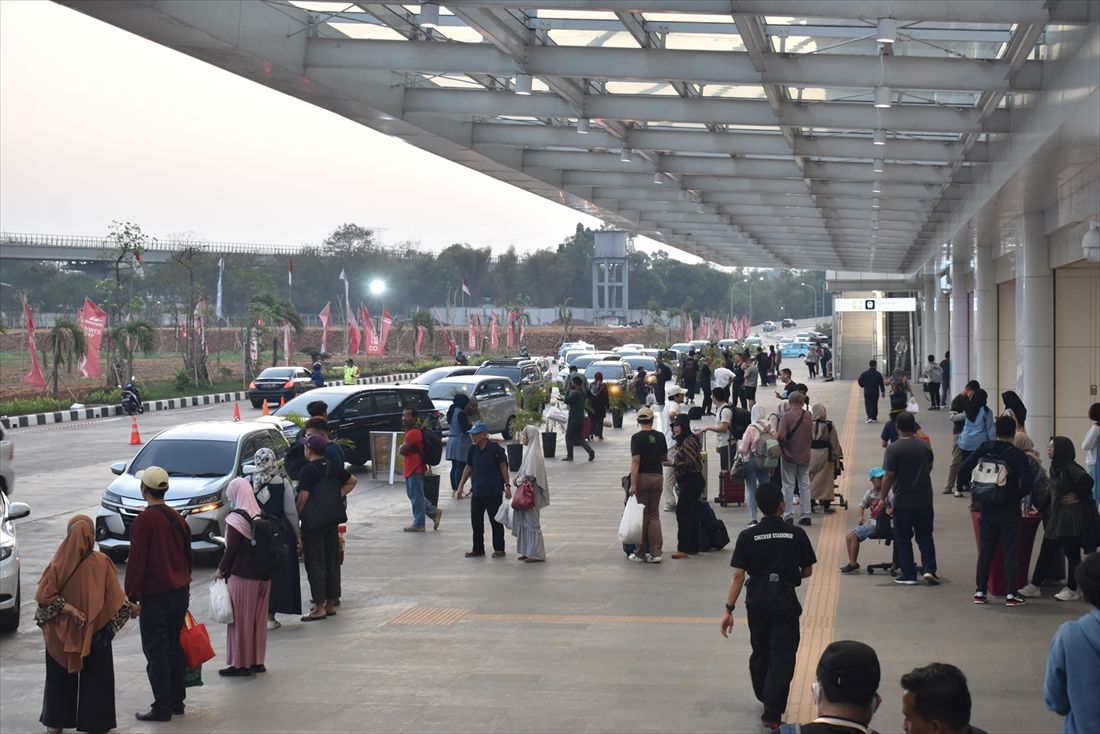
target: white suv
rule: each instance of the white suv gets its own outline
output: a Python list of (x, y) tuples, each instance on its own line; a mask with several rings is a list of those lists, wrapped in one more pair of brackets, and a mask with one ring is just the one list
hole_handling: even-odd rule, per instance
[(20, 617), (20, 557), (14, 524), (14, 520), (28, 516), (30, 512), (29, 506), (20, 502), (11, 502), (5, 493), (0, 492), (0, 631), (13, 632), (17, 629)]
[(0, 427), (0, 490), (3, 494), (10, 495), (14, 492), (15, 476), (15, 472), (13, 464), (14, 452), (14, 444), (10, 438), (5, 435), (2, 427)]

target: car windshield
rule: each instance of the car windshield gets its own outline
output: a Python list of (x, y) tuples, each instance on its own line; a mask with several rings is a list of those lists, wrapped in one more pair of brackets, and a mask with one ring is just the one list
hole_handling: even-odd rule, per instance
[(624, 379), (623, 364), (618, 362), (613, 363), (601, 362), (596, 362), (591, 364), (586, 368), (585, 375), (586, 379), (592, 380), (596, 372), (602, 372), (605, 381)]
[(640, 367), (646, 370), (647, 373), (653, 372), (656, 367), (656, 362), (655, 358), (643, 356), (626, 356), (621, 360), (632, 368), (636, 370)]
[(135, 458), (129, 468), (129, 473), (133, 474), (150, 466), (160, 466), (171, 476), (204, 477), (221, 477), (235, 472), (234, 461), (238, 442), (234, 440), (167, 439), (153, 439)]
[(296, 415), (305, 417), (309, 415), (307, 409), (308, 404), (314, 401), (323, 401), (327, 407), (327, 413), (331, 414), (336, 407), (346, 399), (348, 393), (328, 391), (321, 389), (316, 389), (304, 393), (291, 400), (274, 412), (276, 416)]
[(586, 355), (577, 358), (570, 364), (576, 366), (580, 370), (586, 369), (592, 363), (599, 360), (607, 360), (607, 355)]
[(520, 380), (520, 368), (509, 366), (483, 366), (478, 369), (478, 375), (504, 376), (510, 378), (517, 384)]
[(456, 370), (451, 367), (441, 367), (429, 370), (423, 373), (411, 381), (411, 384), (430, 385), (438, 380), (453, 374)]
[(430, 398), (434, 401), (448, 401), (452, 400), (454, 396), (460, 393), (468, 395), (472, 395), (475, 388), (475, 383), (471, 382), (450, 382), (438, 381), (430, 387), (428, 393)]
[(295, 368), (279, 367), (274, 368), (266, 368), (258, 375), (256, 379), (278, 379), (287, 380), (293, 377), (295, 372)]

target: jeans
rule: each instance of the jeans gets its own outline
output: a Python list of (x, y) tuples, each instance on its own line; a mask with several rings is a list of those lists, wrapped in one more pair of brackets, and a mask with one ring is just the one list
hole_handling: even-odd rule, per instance
[(312, 601), (318, 608), (341, 598), (341, 570), (339, 554), (339, 542), (338, 525), (333, 524), (313, 530), (302, 531), (302, 541), (304, 560)]
[(763, 720), (778, 722), (786, 707), (800, 639), (799, 618), (802, 610), (793, 588), (783, 582), (755, 581), (751, 579), (745, 606), (749, 628), (751, 651), (749, 662), (750, 675), (755, 696), (764, 706)]
[(932, 506), (914, 508), (895, 508), (893, 517), (894, 533), (900, 578), (913, 581), (916, 577), (916, 569), (912, 545), (914, 533), (921, 555), (922, 567), (925, 572), (936, 573), (937, 567), (933, 534), (934, 510)]
[[(800, 490), (805, 489), (808, 494), (810, 485), (809, 472), (809, 464), (797, 464), (782, 456), (781, 460), (782, 486), (786, 507), (783, 518), (788, 519), (794, 517), (794, 510), (795, 506), (793, 502), (796, 480)], [(797, 508), (798, 519), (802, 518), (802, 508), (801, 503)]]
[(941, 405), (949, 405), (950, 385), (950, 379), (946, 372), (941, 383)]
[(702, 494), (703, 486), (703, 478), (701, 473), (696, 472), (679, 477), (679, 498), (676, 509), (677, 526), (678, 530), (677, 539), (677, 551), (694, 555), (700, 553), (700, 525), (699, 500)]
[(180, 633), (189, 604), (189, 587), (185, 586), (165, 593), (145, 595), (141, 600), (141, 612), (139, 618), (142, 648), (147, 661), (147, 674), (153, 693), (154, 701), (151, 707), (154, 712), (164, 715), (183, 708), (186, 695), (184, 680), (185, 665), (183, 652), (180, 642)]
[(461, 480), (462, 475), (466, 466), (465, 462), (452, 460), (451, 463), (450, 476), (450, 481), (452, 492), (456, 491)]
[(1086, 465), (1087, 472), (1093, 480), (1094, 499), (1100, 505), (1100, 471), (1098, 471), (1100, 464), (1096, 463)]
[(758, 513), (755, 494), (760, 483), (768, 481), (770, 470), (758, 466), (755, 458), (751, 458), (745, 464), (745, 480), (746, 500), (748, 507), (751, 521), (756, 521), (758, 518)]
[(864, 392), (865, 412), (868, 419), (878, 420), (878, 413), (879, 393), (870, 393)]
[(1015, 594), (1018, 589), (1018, 540), (1020, 521), (1020, 515), (1017, 502), (1010, 502), (1008, 507), (982, 511), (979, 520), (979, 553), (977, 562), (975, 587), (977, 591), (986, 592), (991, 563), (999, 539), (1001, 545), (1004, 565), (1006, 594)]
[(473, 535), (473, 541), (472, 552), (483, 555), (485, 551), (484, 540), (484, 515), (488, 514), (491, 530), (493, 550), (503, 552), (505, 549), (505, 536), (503, 524), (496, 521), (495, 516), (504, 500), (502, 495), (479, 496), (474, 494), (471, 498), (471, 520)]
[(424, 527), (428, 515), (434, 516), (438, 509), (426, 500), (423, 488), (423, 474), (415, 473), (405, 478), (406, 493), (411, 503), (413, 516), (413, 527)]

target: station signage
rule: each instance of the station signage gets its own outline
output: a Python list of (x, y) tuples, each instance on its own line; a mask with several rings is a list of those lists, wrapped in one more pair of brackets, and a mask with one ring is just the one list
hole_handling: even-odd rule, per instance
[(835, 311), (848, 312), (912, 312), (917, 310), (917, 298), (836, 298), (833, 303)]

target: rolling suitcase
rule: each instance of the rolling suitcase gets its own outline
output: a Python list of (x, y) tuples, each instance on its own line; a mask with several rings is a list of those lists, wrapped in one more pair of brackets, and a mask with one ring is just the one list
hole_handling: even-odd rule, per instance
[(707, 551), (712, 550), (721, 550), (729, 544), (730, 537), (723, 521), (717, 518), (713, 510), (706, 501), (699, 500), (700, 526), (700, 536), (701, 550)]
[(718, 495), (714, 501), (724, 507), (728, 506), (731, 502), (741, 506), (745, 505), (745, 493), (746, 491), (744, 479), (740, 477), (734, 477), (727, 471), (721, 471), (719, 474), (719, 486)]

